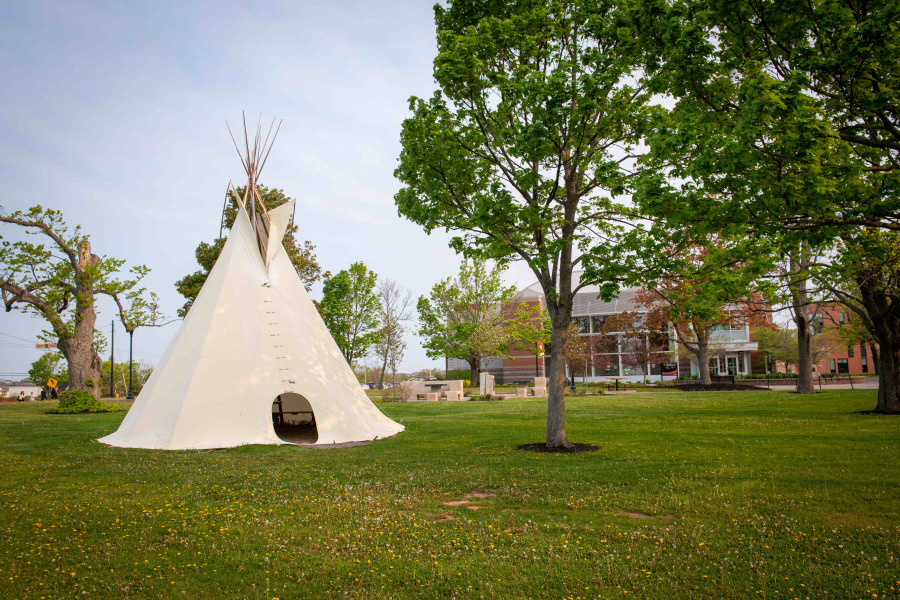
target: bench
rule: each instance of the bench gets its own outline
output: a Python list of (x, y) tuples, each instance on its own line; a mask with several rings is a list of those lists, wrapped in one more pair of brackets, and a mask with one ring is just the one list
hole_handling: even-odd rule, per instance
[(447, 380), (445, 381), (417, 381), (405, 382), (404, 384), (414, 397), (424, 396), (427, 401), (436, 401), (444, 399), (451, 400), (457, 400), (462, 398), (464, 391), (463, 380)]
[(627, 380), (613, 379), (603, 381), (606, 385), (606, 391), (612, 391), (627, 390), (627, 386), (629, 382)]

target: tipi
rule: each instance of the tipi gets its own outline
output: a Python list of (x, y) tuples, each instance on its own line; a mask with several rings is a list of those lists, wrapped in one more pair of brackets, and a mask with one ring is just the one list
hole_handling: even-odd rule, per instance
[(278, 437), (276, 422), (311, 421), (316, 427), (308, 443), (324, 445), (373, 440), (394, 435), (405, 429), (381, 413), (364, 393), (305, 290), (281, 243), (292, 216), (293, 201), (267, 212), (255, 188), (270, 147), (267, 139), (260, 144), (259, 127), (253, 147), (248, 143), (245, 126), (246, 157), (241, 156), (249, 180), (231, 232), (216, 263), (184, 321), (117, 431), (98, 440), (111, 446), (160, 449), (200, 449), (233, 447), (241, 445), (293, 443)]

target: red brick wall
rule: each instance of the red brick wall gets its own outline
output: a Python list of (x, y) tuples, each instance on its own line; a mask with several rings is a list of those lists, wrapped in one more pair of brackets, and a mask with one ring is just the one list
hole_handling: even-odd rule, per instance
[[(849, 372), (853, 374), (863, 373), (862, 366), (863, 350), (858, 343), (852, 349), (854, 357), (850, 357), (847, 346), (837, 338), (834, 332), (840, 325), (840, 313), (844, 313), (845, 321), (859, 318), (848, 309), (838, 304), (814, 306), (815, 311), (823, 314), (824, 326), (822, 336), (824, 336), (827, 353), (826, 358), (817, 363), (817, 371), (824, 374), (831, 373), (830, 360), (847, 359)], [(870, 348), (866, 345), (865, 350), (868, 366), (867, 374), (873, 375), (877, 374), (877, 365)]]

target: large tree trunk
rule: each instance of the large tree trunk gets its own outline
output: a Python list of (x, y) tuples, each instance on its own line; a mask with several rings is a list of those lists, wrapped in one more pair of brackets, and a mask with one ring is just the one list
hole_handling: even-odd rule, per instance
[[(571, 293), (568, 293), (569, 301), (563, 304), (555, 302), (547, 302), (552, 325), (550, 357), (546, 443), (547, 447), (572, 447), (565, 433), (565, 407), (566, 365), (565, 350), (567, 346), (572, 309), (571, 304)], [(571, 286), (570, 280), (567, 285)], [(572, 375), (574, 380), (574, 371)]]
[(879, 387), (876, 407), (875, 411), (879, 413), (895, 413), (900, 412), (900, 374), (900, 340), (895, 339), (893, 345), (889, 352), (882, 344), (879, 355)]
[(864, 278), (860, 283), (862, 304), (871, 321), (870, 333), (878, 344), (878, 367), (879, 387), (876, 407), (875, 411), (879, 413), (891, 413), (900, 412), (900, 306), (890, 300), (884, 292), (867, 285), (868, 281)]
[(480, 358), (469, 358), (468, 361), (470, 365), (470, 369), (471, 375), (470, 385), (474, 386), (479, 384), (480, 380)]
[(388, 354), (386, 351), (385, 356), (381, 370), (380, 377), (379, 375), (378, 389), (384, 389), (383, 385), (384, 381), (385, 373), (388, 363), (388, 359), (387, 358)]
[(697, 339), (695, 356), (696, 354), (698, 362), (699, 380), (702, 385), (711, 385), (711, 376), (709, 366), (709, 356), (708, 343), (704, 340)]
[(797, 337), (799, 358), (797, 367), (798, 369), (798, 393), (815, 393), (814, 387), (811, 339), (808, 314), (806, 311), (802, 315), (795, 317), (795, 322), (797, 326)]
[(89, 392), (95, 396), (99, 396), (100, 388), (102, 381), (102, 360), (93, 347), (93, 324), (96, 318), (94, 314), (94, 319), (86, 319), (90, 324), (89, 332), (84, 320), (76, 329), (76, 336), (67, 338), (60, 338), (58, 342), (58, 348), (67, 360), (70, 388)]
[(791, 295), (793, 319), (797, 328), (797, 336), (799, 357), (798, 366), (798, 392), (805, 394), (815, 393), (813, 373), (810, 332), (808, 288), (807, 289), (808, 279), (806, 272), (809, 266), (809, 258), (801, 253), (805, 248), (792, 252), (790, 256), (790, 272), (788, 276), (788, 287)]
[(692, 341), (687, 334), (678, 323), (674, 323), (675, 332), (678, 339), (688, 351), (697, 357), (698, 364), (699, 380), (702, 385), (711, 385), (711, 379), (709, 365), (709, 349), (710, 333), (707, 328), (697, 323), (693, 323), (691, 326), (694, 336)]
[(72, 389), (87, 391), (98, 397), (102, 378), (102, 361), (93, 346), (97, 315), (94, 306), (94, 269), (100, 258), (91, 253), (90, 243), (85, 242), (78, 249), (74, 296), (75, 302), (74, 327), (69, 326), (57, 315), (44, 314), (53, 325), (54, 331), (58, 338), (58, 348), (67, 360), (69, 372), (69, 384)]

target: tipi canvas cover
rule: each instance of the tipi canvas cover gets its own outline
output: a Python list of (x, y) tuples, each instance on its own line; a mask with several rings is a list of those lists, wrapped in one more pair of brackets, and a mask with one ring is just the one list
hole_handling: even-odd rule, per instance
[(268, 212), (269, 230), (262, 255), (259, 239), (243, 206), (239, 206), (236, 219), (221, 254), (183, 323), (116, 433), (98, 440), (111, 446), (162, 449), (198, 449), (231, 447), (248, 444), (283, 444), (273, 425), (272, 404), (280, 396), (297, 399), (314, 413), (319, 445), (371, 440), (391, 436), (405, 429), (381, 413), (364, 393), (307, 294), (281, 243), (294, 206), (292, 201)]

